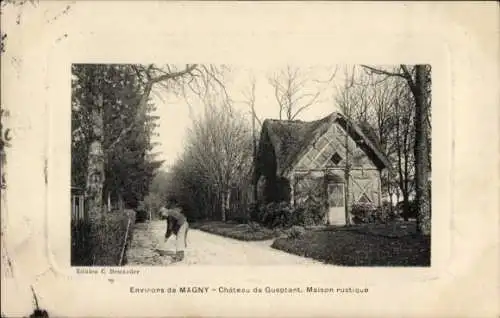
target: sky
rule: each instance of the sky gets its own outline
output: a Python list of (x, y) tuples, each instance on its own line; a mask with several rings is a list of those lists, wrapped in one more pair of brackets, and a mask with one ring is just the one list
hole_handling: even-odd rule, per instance
[[(194, 97), (189, 99), (189, 103), (184, 97), (177, 96), (164, 90), (155, 89), (152, 95), (152, 101), (158, 107), (155, 115), (159, 116), (159, 126), (156, 130), (157, 135), (152, 140), (158, 143), (153, 152), (157, 153), (157, 159), (166, 161), (162, 168), (166, 170), (172, 165), (182, 152), (187, 129), (191, 124), (192, 116), (196, 116), (203, 107), (200, 101)], [(242, 102), (245, 98), (244, 91), (249, 89), (252, 75), (256, 80), (255, 98), (255, 108), (258, 118), (262, 121), (268, 118), (278, 118), (279, 114), (278, 104), (275, 97), (274, 90), (267, 79), (285, 66), (279, 65), (262, 65), (258, 66), (238, 65), (232, 65), (230, 74), (225, 79), (227, 92), (235, 102), (233, 107), (247, 113), (250, 119), (250, 109), (248, 105)], [(345, 78), (345, 66), (293, 65), (300, 68), (302, 78), (310, 79), (304, 88), (305, 92), (312, 93), (320, 91), (320, 95), (314, 104), (299, 115), (296, 119), (308, 121), (322, 118), (334, 111), (338, 110), (335, 105), (334, 98), (338, 87), (343, 85)]]

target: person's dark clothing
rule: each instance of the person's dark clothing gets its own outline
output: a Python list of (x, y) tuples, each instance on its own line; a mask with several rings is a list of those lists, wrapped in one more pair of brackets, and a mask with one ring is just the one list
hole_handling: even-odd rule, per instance
[(167, 229), (165, 235), (166, 241), (172, 234), (176, 235), (178, 243), (184, 243), (179, 247), (179, 244), (177, 244), (177, 248), (181, 248), (187, 247), (187, 234), (189, 226), (186, 217), (177, 209), (163, 209), (163, 212), (166, 217), (167, 221)]

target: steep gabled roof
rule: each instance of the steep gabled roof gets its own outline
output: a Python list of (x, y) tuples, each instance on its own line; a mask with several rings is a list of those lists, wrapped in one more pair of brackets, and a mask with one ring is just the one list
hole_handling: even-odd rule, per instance
[(391, 166), (388, 160), (372, 142), (367, 138), (358, 125), (348, 121), (344, 115), (335, 112), (319, 120), (307, 122), (298, 120), (282, 120), (266, 119), (263, 124), (262, 133), (267, 133), (274, 149), (276, 157), (277, 171), (277, 175), (284, 175), (288, 174), (298, 161), (308, 151), (308, 146), (327, 132), (331, 125), (337, 122), (344, 127), (348, 124), (349, 125), (351, 137), (361, 146), (366, 150), (369, 156), (379, 168), (386, 168), (390, 169)]

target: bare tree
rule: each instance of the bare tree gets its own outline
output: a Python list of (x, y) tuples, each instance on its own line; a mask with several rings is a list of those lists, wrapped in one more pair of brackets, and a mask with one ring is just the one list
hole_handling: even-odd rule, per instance
[(392, 70), (368, 66), (362, 66), (369, 72), (387, 77), (395, 76), (404, 79), (409, 87), (415, 102), (415, 124), (414, 128), (415, 134), (414, 152), (415, 160), (415, 200), (418, 211), (417, 222), (417, 228), (421, 234), (429, 235), (431, 230), (431, 221), (430, 214), (431, 210), (430, 203), (430, 184), (429, 180), (430, 162), (430, 146), (429, 137), (430, 121), (429, 116), (431, 100), (430, 96), (431, 86), (431, 69), (430, 65), (417, 65), (411, 66), (405, 65), (401, 65)]
[(211, 184), (215, 187), (216, 195), (220, 201), (221, 211), (221, 219), (226, 222), (231, 200), (231, 190), (236, 187), (246, 176), (251, 168), (251, 150), (252, 144), (250, 132), (242, 114), (233, 109), (228, 112), (227, 105), (223, 107), (219, 106), (207, 105), (204, 114), (193, 121), (193, 127), (190, 131), (186, 150), (200, 175), (200, 183), (206, 183)]
[(258, 181), (256, 177), (255, 169), (257, 157), (257, 148), (258, 146), (256, 124), (257, 121), (260, 128), (262, 126), (262, 122), (258, 117), (255, 110), (256, 92), (256, 80), (254, 76), (251, 76), (250, 81), (250, 85), (249, 90), (243, 93), (245, 100), (242, 102), (249, 106), (252, 119), (252, 131), (253, 153), (252, 163), (253, 169), (253, 174), (252, 186), (253, 197), (254, 203), (257, 199), (258, 195), (258, 190), (257, 185)]
[(398, 179), (398, 183), (403, 197), (403, 217), (407, 221), (410, 210), (410, 204), (409, 197), (412, 190), (412, 183), (414, 176), (414, 166), (410, 163), (414, 162), (414, 157), (411, 150), (414, 139), (414, 126), (415, 122), (413, 112), (414, 104), (407, 91), (403, 90), (399, 93), (401, 94), (394, 101), (394, 109), (396, 117), (396, 121), (394, 137), (394, 147), (396, 151)]
[(280, 70), (269, 78), (269, 83), (273, 86), (275, 97), (279, 107), (279, 119), (293, 120), (305, 110), (313, 105), (318, 99), (320, 95), (320, 91), (311, 91), (311, 84), (316, 81), (311, 80), (303, 70), (298, 67), (287, 65), (285, 68)]
[(413, 157), (410, 150), (413, 139), (412, 127), (413, 127), (412, 101), (408, 99), (408, 90), (403, 80), (397, 77), (383, 78), (376, 74), (369, 73), (363, 75), (368, 76), (363, 85), (368, 85), (370, 100), (369, 106), (365, 109), (364, 116), (360, 116), (357, 120), (369, 138), (376, 143), (379, 148), (392, 162), (397, 162), (395, 163), (397, 174), (392, 174), (387, 172), (382, 175), (382, 183), (389, 196), (391, 204), (391, 210), (393, 205), (393, 195), (401, 191), (403, 195), (405, 212), (409, 210), (409, 195), (411, 190), (412, 174), (413, 168), (410, 164)]

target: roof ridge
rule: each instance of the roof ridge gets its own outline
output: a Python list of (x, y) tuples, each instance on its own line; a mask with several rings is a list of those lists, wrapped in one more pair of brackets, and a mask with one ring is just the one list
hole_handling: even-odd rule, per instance
[(336, 117), (340, 115), (340, 116), (344, 117), (346, 116), (337, 111), (332, 111), (334, 112), (331, 112), (327, 115), (317, 119), (312, 120), (294, 119), (285, 119), (267, 118), (263, 121), (266, 122), (290, 122), (309, 123), (313, 123), (319, 121), (324, 120), (331, 117)]
[(294, 120), (264, 119), (262, 132), (267, 131), (268, 137), (272, 145), (276, 152), (276, 156), (280, 158), (278, 164), (277, 170), (280, 174), (285, 173), (289, 168), (293, 166), (304, 151), (307, 151), (308, 145), (311, 141), (315, 140), (324, 134), (326, 125), (330, 125), (338, 120), (345, 121), (346, 124), (354, 128), (351, 132), (360, 135), (364, 142), (379, 161), (385, 166), (390, 168), (389, 162), (374, 143), (370, 140), (359, 126), (354, 122), (350, 120), (344, 114), (334, 111), (326, 116), (312, 121)]

